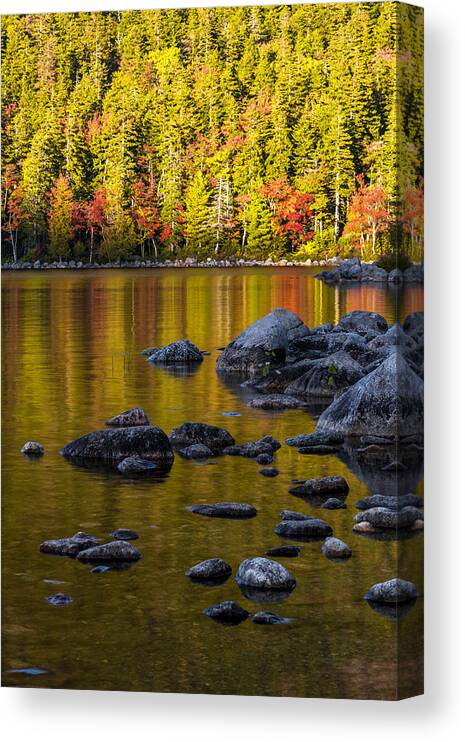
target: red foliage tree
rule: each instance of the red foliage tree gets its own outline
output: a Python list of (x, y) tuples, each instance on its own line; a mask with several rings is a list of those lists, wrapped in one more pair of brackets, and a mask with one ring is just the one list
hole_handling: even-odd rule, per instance
[[(160, 219), (158, 208), (156, 202), (156, 191), (153, 182), (147, 183), (141, 178), (133, 184), (133, 191), (132, 212), (135, 224), (140, 237), (142, 250), (141, 252), (143, 259), (145, 255), (145, 244), (148, 240), (152, 245), (155, 257), (158, 257), (156, 238), (162, 225)], [(168, 236), (164, 234), (165, 239)]]
[(297, 249), (315, 235), (311, 227), (311, 221), (313, 214), (312, 205), (314, 198), (312, 194), (298, 191), (288, 183), (287, 177), (270, 182), (261, 188), (261, 195), (267, 199), (273, 214), (273, 224), (277, 234), (286, 237), (290, 242), (292, 248)]
[(84, 231), (88, 234), (90, 239), (89, 252), (89, 262), (92, 262), (96, 238), (102, 236), (102, 231), (106, 221), (106, 203), (107, 201), (105, 188), (101, 188), (96, 191), (91, 201), (75, 204), (73, 211), (73, 226), (76, 231)]
[(359, 175), (357, 179), (358, 185), (349, 205), (348, 212), (348, 221), (344, 230), (345, 235), (354, 234), (358, 235), (361, 253), (363, 257), (364, 245), (371, 240), (371, 251), (375, 256), (376, 239), (378, 234), (387, 230), (389, 222), (389, 214), (387, 202), (387, 196), (382, 186), (367, 186), (363, 175)]
[(3, 175), (2, 182), (3, 199), (2, 202), (2, 229), (7, 235), (6, 239), (11, 243), (14, 263), (18, 257), (17, 251), (19, 230), (23, 224), (27, 221), (30, 216), (26, 209), (24, 191), (19, 185), (19, 177), (15, 165), (6, 165)]
[(401, 221), (404, 231), (410, 235), (411, 247), (413, 248), (416, 240), (421, 241), (423, 234), (423, 222), (424, 202), (423, 183), (421, 180), (419, 186), (406, 192), (404, 198), (404, 207), (401, 217)]

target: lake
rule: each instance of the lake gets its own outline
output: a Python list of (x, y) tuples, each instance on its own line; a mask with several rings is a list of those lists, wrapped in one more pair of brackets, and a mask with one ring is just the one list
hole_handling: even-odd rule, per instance
[[(214, 368), (219, 350), (254, 320), (279, 306), (297, 312), (309, 326), (338, 321), (345, 312), (360, 308), (380, 313), (390, 322), (422, 308), (423, 292), (419, 285), (397, 289), (374, 285), (334, 289), (314, 279), (317, 268), (247, 268), (20, 272), (3, 275), (3, 684), (55, 688), (353, 698), (394, 698), (399, 694), (419, 692), (422, 645), (422, 599), (401, 619), (393, 620), (372, 610), (362, 596), (372, 584), (399, 574), (422, 587), (423, 535), (406, 540), (378, 541), (351, 532), (357, 499), (372, 493), (362, 473), (336, 456), (304, 456), (284, 444), (274, 459), (281, 475), (271, 480), (261, 476), (256, 461), (225, 456), (202, 463), (177, 458), (169, 474), (160, 480), (131, 480), (117, 474), (78, 468), (59, 456), (60, 447), (78, 436), (103, 427), (105, 419), (133, 406), (143, 406), (151, 422), (167, 432), (184, 421), (199, 421), (226, 427), (240, 444), (270, 433), (279, 440), (315, 429), (316, 418), (303, 409), (272, 413), (248, 408), (249, 391), (219, 379)], [(346, 563), (330, 562), (321, 553), (321, 542), (304, 544), (299, 558), (278, 559), (296, 575), (297, 587), (286, 600), (269, 606), (248, 601), (232, 578), (220, 587), (193, 585), (183, 573), (203, 558), (222, 557), (236, 570), (240, 562), (283, 542), (274, 533), (281, 509), (304, 510), (325, 519), (354, 552)], [(39, 543), (83, 530), (103, 539), (120, 526), (138, 531), (142, 559), (127, 570), (96, 574), (76, 560), (39, 554)], [(350, 487), (346, 510), (321, 510), (288, 493), (291, 480), (336, 474), (346, 477)], [(209, 354), (197, 370), (185, 375), (154, 367), (140, 353), (145, 347), (162, 345), (186, 337)], [(295, 620), (285, 625), (263, 626), (246, 621), (232, 628), (217, 624), (201, 612), (210, 605), (231, 598), (251, 612), (268, 609)], [(236, 500), (256, 506), (258, 517), (244, 521), (202, 518), (185, 509), (189, 504)], [(26, 440), (40, 440), (47, 452), (40, 460), (26, 460), (19, 451)], [(45, 598), (58, 591), (72, 596), (74, 602), (66, 606), (51, 606)], [(13, 671), (35, 667), (48, 671), (35, 675)]]

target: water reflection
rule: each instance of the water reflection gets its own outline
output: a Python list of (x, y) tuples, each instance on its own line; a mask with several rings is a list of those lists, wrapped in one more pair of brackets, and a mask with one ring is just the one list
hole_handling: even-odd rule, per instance
[[(280, 440), (315, 429), (316, 417), (305, 410), (285, 411), (277, 415), (249, 408), (242, 390), (219, 381), (214, 367), (219, 350), (257, 318), (280, 305), (298, 313), (309, 326), (333, 322), (354, 308), (381, 312), (390, 322), (422, 307), (422, 289), (411, 286), (393, 292), (381, 286), (329, 287), (312, 278), (315, 269), (261, 269), (12, 273), (3, 277), (3, 604), (5, 684), (54, 687), (370, 698), (395, 698), (400, 685), (412, 693), (418, 685), (416, 670), (421, 651), (422, 600), (402, 619), (400, 637), (395, 623), (368, 609), (362, 596), (370, 585), (393, 576), (399, 569), (422, 589), (422, 536), (400, 544), (360, 539), (351, 532), (357, 500), (392, 487), (391, 477), (351, 455), (304, 456), (285, 445), (274, 455), (280, 475), (271, 481), (259, 475), (255, 462), (239, 457), (219, 457), (212, 467), (176, 458), (168, 477), (130, 479), (119, 474), (73, 466), (57, 453), (67, 441), (101, 427), (109, 417), (133, 406), (143, 406), (150, 420), (167, 432), (189, 419), (226, 427), (240, 444), (270, 434)], [(298, 586), (286, 599), (286, 611), (296, 620), (271, 643), (268, 629), (245, 621), (228, 632), (202, 614), (214, 602), (245, 599), (234, 580), (204, 589), (186, 579), (185, 570), (204, 559), (220, 555), (236, 570), (243, 559), (261, 555), (278, 540), (273, 533), (281, 510), (293, 508), (296, 501), (288, 492), (291, 480), (331, 475), (344, 475), (350, 486), (346, 510), (324, 511), (324, 518), (354, 552), (349, 564), (335, 565), (321, 555), (321, 541), (305, 544), (291, 566)], [(83, 530), (103, 539), (120, 526), (137, 530), (142, 558), (133, 569), (93, 573), (72, 559), (48, 559), (37, 551), (42, 541)], [(139, 352), (185, 337), (209, 352), (194, 374), (178, 376), (153, 367)], [(246, 522), (192, 517), (185, 507), (195, 502), (211, 502), (242, 500), (257, 508), (258, 516)], [(44, 580), (66, 582), (76, 601), (64, 611), (52, 611), (44, 600), (51, 588)], [(25, 460), (18, 452), (26, 440), (40, 440), (46, 455), (38, 461)], [(35, 676), (9, 670), (44, 667), (51, 672)], [(402, 488), (412, 490), (419, 474), (415, 466)], [(310, 514), (322, 516), (318, 504), (302, 503)], [(401, 640), (405, 667), (399, 668), (397, 652)]]

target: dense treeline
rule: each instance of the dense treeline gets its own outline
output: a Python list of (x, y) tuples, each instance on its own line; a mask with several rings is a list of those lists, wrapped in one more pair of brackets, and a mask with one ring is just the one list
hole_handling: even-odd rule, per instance
[(51, 14), (3, 17), (2, 35), (3, 227), (8, 258), (66, 257), (112, 259), (129, 255), (279, 257), (290, 254), (313, 258), (360, 249), (364, 258), (389, 252), (401, 244), (417, 259), (422, 249), (422, 139), (423, 133), (422, 10), (388, 2), (379, 3)]

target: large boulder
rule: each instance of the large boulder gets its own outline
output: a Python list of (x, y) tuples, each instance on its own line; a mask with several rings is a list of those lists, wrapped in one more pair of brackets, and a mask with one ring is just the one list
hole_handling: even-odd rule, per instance
[(112, 427), (123, 427), (146, 426), (150, 425), (149, 419), (142, 408), (136, 407), (123, 412), (111, 418), (105, 422), (105, 425)]
[(394, 510), (383, 507), (374, 507), (363, 511), (357, 514), (353, 519), (358, 523), (363, 522), (367, 522), (379, 529), (395, 529), (410, 528), (415, 524), (417, 520), (422, 519), (423, 512), (417, 508), (410, 505), (398, 510)]
[(379, 507), (386, 508), (393, 510), (399, 510), (405, 507), (410, 506), (415, 507), (420, 509), (423, 508), (423, 498), (411, 493), (403, 495), (385, 495), (377, 494), (369, 496), (357, 501), (355, 507), (361, 510), (366, 510)]
[[(193, 343), (188, 340), (181, 340), (170, 343), (169, 345), (159, 348), (148, 349), (152, 351), (148, 356), (150, 363), (167, 365), (176, 364), (189, 364), (203, 362), (203, 354)], [(147, 351), (144, 351), (144, 355), (147, 355)]]
[(411, 368), (401, 353), (395, 350), (390, 356), (373, 371), (349, 388), (322, 413), (317, 424), (317, 432), (339, 433), (348, 436), (377, 435), (390, 438), (396, 438), (420, 433), (423, 428), (423, 382)]
[(355, 310), (345, 314), (340, 320), (337, 329), (355, 332), (359, 334), (364, 335), (369, 332), (374, 332), (378, 334), (386, 332), (388, 328), (388, 323), (380, 314), (363, 310)]
[(169, 439), (171, 444), (175, 450), (185, 449), (193, 445), (200, 444), (206, 446), (215, 455), (221, 454), (226, 447), (235, 445), (234, 439), (226, 429), (216, 426), (209, 425), (204, 423), (186, 422), (170, 431)]
[(277, 308), (251, 325), (232, 341), (221, 354), (217, 361), (217, 371), (225, 373), (253, 374), (260, 373), (262, 369), (270, 369), (283, 364), (286, 358), (289, 343), (299, 337), (306, 335), (309, 331), (300, 318), (294, 313), (282, 308)]
[(160, 428), (153, 426), (137, 426), (126, 428), (117, 428), (92, 432), (85, 435), (67, 444), (59, 453), (66, 458), (73, 460), (92, 460), (97, 462), (117, 464), (126, 458), (136, 456), (156, 463), (162, 468), (168, 469), (172, 466), (174, 455), (168, 437)]
[(254, 557), (245, 560), (240, 564), (235, 578), (238, 584), (256, 589), (273, 590), (293, 590), (297, 582), (294, 577), (284, 566), (273, 560), (262, 557)]
[(305, 398), (316, 397), (332, 397), (338, 391), (352, 385), (364, 376), (363, 368), (347, 352), (341, 351), (322, 359), (311, 361), (309, 368), (303, 375), (291, 383), (285, 390), (286, 395)]

